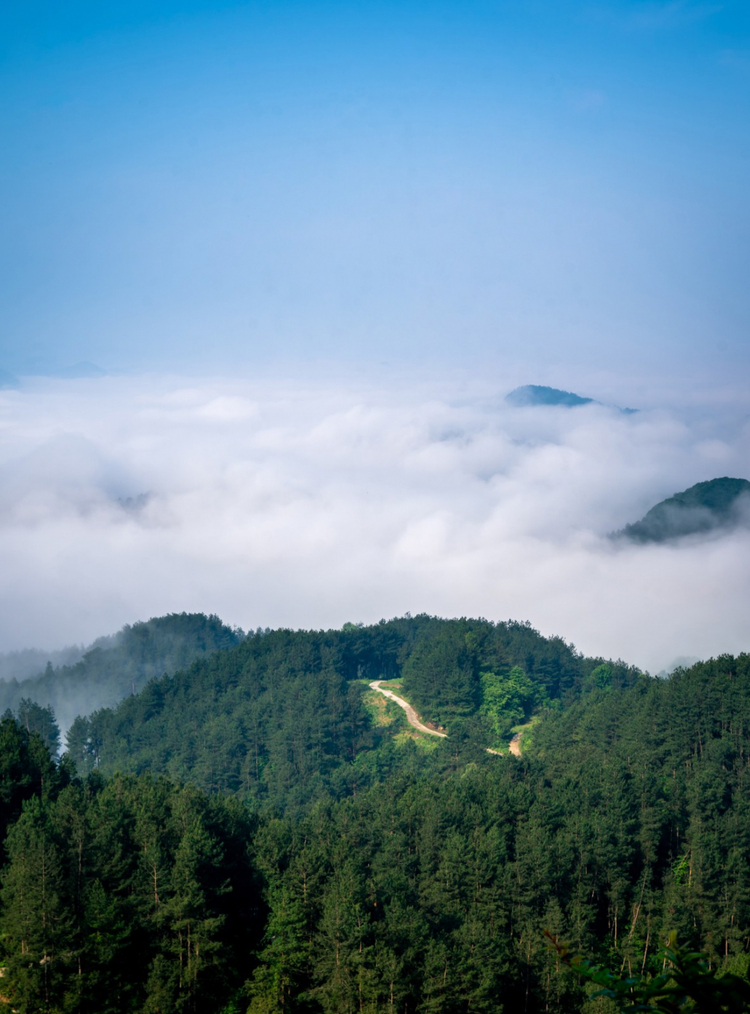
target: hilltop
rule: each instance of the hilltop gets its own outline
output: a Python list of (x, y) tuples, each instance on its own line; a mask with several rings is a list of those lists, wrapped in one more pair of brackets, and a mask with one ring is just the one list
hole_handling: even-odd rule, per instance
[[(514, 407), (545, 406), (556, 406), (568, 408), (580, 407), (586, 405), (601, 405), (602, 403), (594, 399), (576, 394), (576, 393), (541, 385), (525, 385), (515, 389), (507, 395), (505, 400)], [(630, 414), (637, 413), (637, 409), (609, 406), (624, 414)]]
[(650, 509), (640, 521), (628, 525), (612, 536), (642, 543), (660, 543), (690, 535), (705, 534), (719, 530), (728, 530), (750, 522), (750, 482), (740, 478), (722, 477), (699, 483), (660, 502)]
[[(747, 975), (750, 919), (746, 854), (749, 837), (750, 655), (723, 656), (657, 680), (619, 663), (585, 658), (560, 638), (544, 638), (526, 624), (417, 616), (329, 631), (261, 631), (176, 673), (150, 682), (138, 695), (73, 726), (67, 755), (56, 764), (26, 725), (6, 715), (0, 724), (3, 992), (13, 1009), (128, 1014), (213, 1010), (226, 1014), (339, 1014), (350, 1011), (450, 1014), (457, 1011), (595, 1014), (577, 977), (544, 945), (545, 928), (579, 951), (621, 968), (662, 970), (658, 945), (672, 931), (723, 971)], [(444, 722), (448, 735), (423, 734), (383, 710), (391, 705), (367, 684), (372, 675), (394, 678), (428, 723)], [(508, 737), (509, 724), (531, 714), (538, 719), (522, 757), (487, 752), (486, 736)]]
[(588, 404), (597, 404), (592, 398), (584, 397), (574, 393), (550, 387), (537, 385), (525, 385), (515, 389), (506, 396), (506, 401), (515, 407), (534, 406), (555, 406), (576, 407)]
[[(463, 619), (446, 620), (426, 615), (394, 619), (369, 626), (348, 624), (338, 631), (258, 631), (231, 648), (194, 661), (188, 668), (152, 681), (138, 694), (74, 722), (67, 737), (69, 755), (80, 771), (159, 773), (191, 782), (206, 790), (228, 792), (289, 813), (303, 813), (320, 800), (346, 796), (378, 782), (387, 772), (443, 764), (457, 750), (468, 758), (484, 755), (487, 747), (507, 749), (515, 727), (529, 721), (540, 709), (559, 708), (579, 697), (589, 685), (631, 686), (639, 674), (627, 665), (583, 657), (561, 638), (545, 638), (526, 623)], [(448, 730), (448, 739), (421, 743), (419, 734), (411, 735), (402, 712), (387, 722), (379, 721), (370, 681), (398, 678), (403, 694), (425, 722)]]

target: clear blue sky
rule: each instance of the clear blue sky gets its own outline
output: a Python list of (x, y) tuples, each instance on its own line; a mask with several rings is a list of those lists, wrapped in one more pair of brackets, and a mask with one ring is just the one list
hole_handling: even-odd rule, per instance
[(741, 2), (414, 2), (287, 2), (245, 3), (25, 1), (0, 11), (0, 183), (4, 219), (0, 239), (0, 370), (48, 370), (89, 359), (107, 368), (251, 365), (270, 359), (340, 358), (350, 361), (552, 359), (615, 370), (637, 361), (656, 371), (678, 361), (697, 372), (718, 367), (735, 376), (748, 365), (750, 226), (750, 6)]

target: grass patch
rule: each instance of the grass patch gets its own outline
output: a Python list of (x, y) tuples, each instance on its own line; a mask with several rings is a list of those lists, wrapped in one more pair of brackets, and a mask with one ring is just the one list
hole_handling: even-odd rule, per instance
[(439, 738), (426, 735), (413, 728), (407, 722), (407, 727), (396, 734), (393, 741), (398, 745), (402, 746), (409, 742), (413, 742), (418, 748), (427, 753), (432, 752), (436, 749), (441, 741)]
[[(416, 744), (419, 749), (427, 753), (432, 752), (438, 745), (440, 739), (425, 734), (413, 728), (409, 723), (403, 708), (387, 698), (380, 692), (369, 688), (369, 681), (361, 680), (367, 687), (362, 698), (363, 704), (374, 725), (382, 729), (389, 729), (394, 735), (394, 742), (398, 745), (402, 746), (410, 742)], [(399, 679), (381, 681), (381, 687), (397, 692), (401, 691), (402, 685)]]
[(520, 734), (519, 745), (522, 753), (528, 751), (533, 745), (533, 733), (534, 727), (538, 725), (541, 720), (541, 715), (537, 714), (532, 716), (528, 722), (512, 727), (511, 732), (514, 734)]
[(362, 698), (363, 704), (370, 717), (373, 724), (378, 727), (387, 727), (402, 724), (399, 720), (402, 715), (406, 719), (403, 710), (376, 691), (368, 688)]
[(409, 742), (415, 743), (417, 747), (425, 752), (432, 752), (438, 744), (437, 738), (424, 735), (410, 725), (403, 709), (378, 692), (368, 689), (363, 695), (363, 704), (374, 725), (382, 729), (387, 729), (394, 734), (393, 738), (396, 745), (403, 746)]

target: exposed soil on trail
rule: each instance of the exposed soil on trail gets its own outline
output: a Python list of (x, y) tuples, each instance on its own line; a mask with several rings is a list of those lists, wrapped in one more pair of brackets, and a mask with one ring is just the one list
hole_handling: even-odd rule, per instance
[(388, 689), (381, 687), (382, 680), (376, 680), (369, 684), (370, 688), (380, 693), (400, 706), (406, 713), (407, 720), (411, 726), (420, 731), (427, 734), (443, 738), (447, 738), (447, 733), (430, 728), (422, 722), (413, 707), (407, 702)]
[[(369, 683), (370, 688), (382, 694), (387, 698), (393, 701), (405, 711), (407, 719), (410, 725), (419, 731), (436, 737), (447, 738), (447, 733), (431, 728), (423, 723), (414, 709), (409, 703), (389, 689), (381, 687), (383, 680), (376, 680)], [(517, 732), (512, 738), (509, 744), (509, 751), (513, 756), (521, 757), (521, 750), (520, 746), (521, 734)], [(495, 755), (502, 756), (503, 752), (490, 748), (486, 748), (487, 752)]]

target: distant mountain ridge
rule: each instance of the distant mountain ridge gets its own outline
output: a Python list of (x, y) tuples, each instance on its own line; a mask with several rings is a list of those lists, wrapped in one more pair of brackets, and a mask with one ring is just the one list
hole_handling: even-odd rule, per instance
[[(7, 709), (15, 711), (23, 700), (30, 700), (43, 707), (51, 706), (64, 731), (76, 716), (114, 705), (127, 696), (140, 690), (153, 678), (188, 667), (196, 658), (238, 645), (245, 634), (226, 625), (217, 617), (200, 614), (171, 614), (126, 626), (116, 634), (98, 639), (76, 658), (74, 652), (72, 663), (53, 666), (51, 661), (41, 665), (38, 674), (24, 679), (0, 680), (0, 715)], [(66, 653), (52, 654), (55, 661)], [(32, 658), (41, 653), (32, 652)]]
[[(541, 385), (525, 385), (515, 389), (507, 394), (505, 400), (514, 407), (545, 406), (557, 406), (569, 408), (578, 407), (589, 404), (598, 405), (603, 404), (589, 397), (580, 396), (576, 393)], [(627, 408), (617, 408), (621, 412), (627, 414), (636, 413), (637, 409)]]
[(524, 385), (513, 390), (506, 397), (506, 401), (512, 405), (519, 407), (534, 405), (540, 405), (574, 407), (594, 403), (593, 399), (581, 396), (574, 393), (550, 387), (537, 385)]
[(750, 481), (741, 478), (721, 477), (699, 483), (662, 501), (651, 508), (641, 520), (627, 525), (620, 531), (613, 533), (612, 537), (642, 543), (664, 542), (695, 534), (705, 534), (722, 529), (730, 530), (739, 526), (750, 524)]

